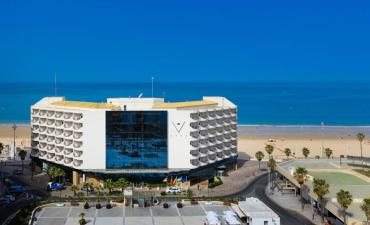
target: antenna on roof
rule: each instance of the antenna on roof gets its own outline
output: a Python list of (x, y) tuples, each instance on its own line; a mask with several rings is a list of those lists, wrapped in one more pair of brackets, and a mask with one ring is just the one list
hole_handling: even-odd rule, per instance
[(139, 98), (141, 98), (143, 95), (143, 93), (140, 93), (138, 97)]
[(57, 96), (57, 77), (56, 79), (57, 75), (55, 71), (54, 78), (54, 96)]

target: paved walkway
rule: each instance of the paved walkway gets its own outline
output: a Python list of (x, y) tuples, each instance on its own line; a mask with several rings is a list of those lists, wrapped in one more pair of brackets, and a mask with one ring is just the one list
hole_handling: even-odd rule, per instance
[[(312, 221), (313, 211), (313, 206), (310, 204), (305, 204), (304, 211), (301, 210), (302, 206), (301, 207), (300, 196), (295, 196), (295, 194), (283, 194), (275, 189), (276, 190), (272, 194), (268, 194), (269, 197), (276, 203), (281, 206), (285, 208), (296, 212), (302, 215), (313, 222), (314, 223), (318, 225), (321, 225), (321, 217), (317, 214), (315, 215), (313, 220)], [(267, 189), (265, 193), (268, 193)]]

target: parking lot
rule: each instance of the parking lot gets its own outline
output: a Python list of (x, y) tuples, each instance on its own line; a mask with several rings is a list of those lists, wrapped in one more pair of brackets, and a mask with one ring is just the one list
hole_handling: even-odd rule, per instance
[(75, 207), (68, 206), (56, 207), (48, 207), (44, 208), (36, 214), (37, 220), (34, 224), (43, 225), (74, 225), (78, 224), (79, 216), (81, 212), (85, 213), (85, 218), (89, 224), (102, 225), (164, 225), (203, 225), (205, 220), (205, 211), (213, 211), (221, 216), (224, 211), (232, 210), (230, 206), (216, 205), (186, 205), (182, 208), (177, 208), (175, 203), (170, 203), (170, 208), (166, 209), (160, 206), (149, 208), (114, 207), (111, 209), (102, 208), (97, 210), (96, 208), (85, 209), (81, 206)]

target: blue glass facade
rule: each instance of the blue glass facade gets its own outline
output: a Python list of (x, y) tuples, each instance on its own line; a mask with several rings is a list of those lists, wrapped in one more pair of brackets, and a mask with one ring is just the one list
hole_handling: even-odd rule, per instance
[(167, 146), (167, 111), (106, 111), (106, 169), (139, 169), (162, 168), (167, 168), (168, 161)]

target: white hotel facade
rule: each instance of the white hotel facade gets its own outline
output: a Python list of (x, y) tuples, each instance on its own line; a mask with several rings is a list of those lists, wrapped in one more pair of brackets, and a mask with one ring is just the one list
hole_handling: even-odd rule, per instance
[(68, 101), (61, 97), (45, 97), (31, 107), (32, 149), (31, 155), (33, 159), (45, 165), (60, 165), (69, 171), (74, 183), (78, 184), (85, 181), (86, 177), (126, 176), (130, 179), (152, 179), (161, 180), (165, 177), (172, 176), (187, 176), (191, 180), (200, 180), (209, 178), (215, 175), (218, 169), (232, 168), (235, 164), (237, 156), (237, 106), (224, 97), (203, 97), (203, 100), (197, 101), (166, 103), (163, 98), (108, 98), (106, 103)]

